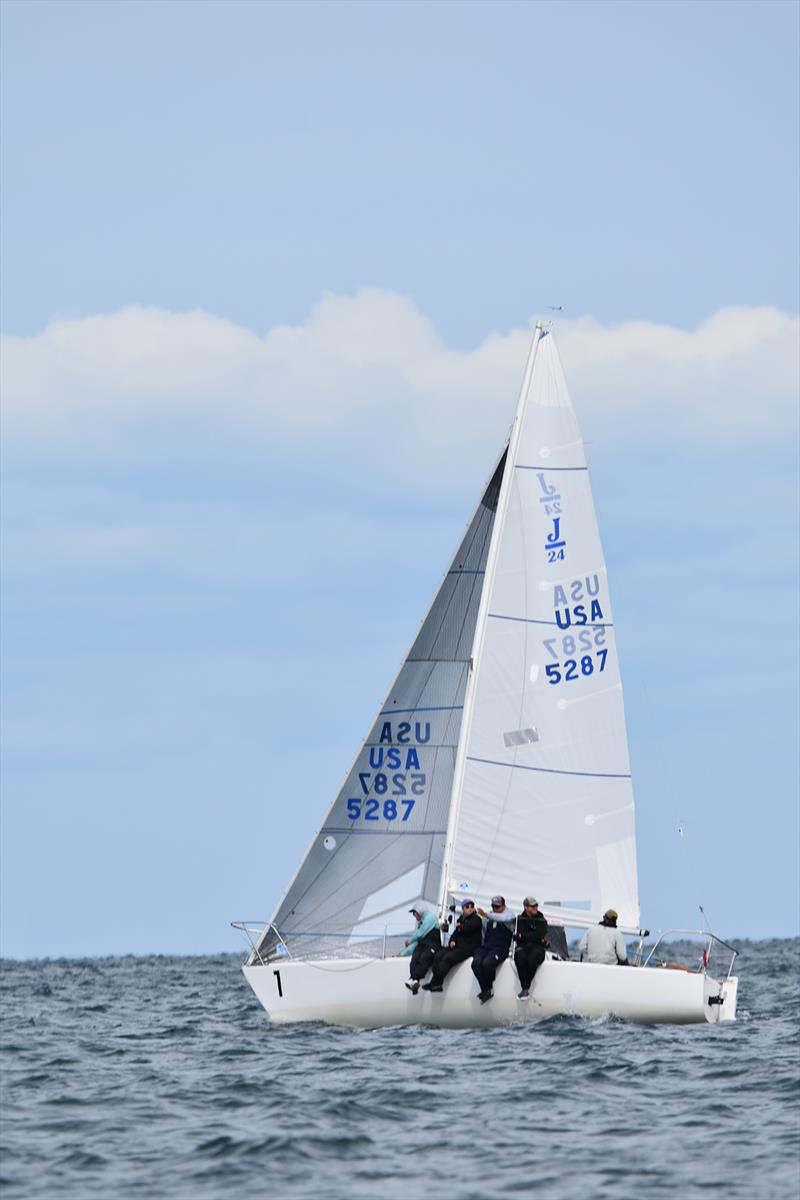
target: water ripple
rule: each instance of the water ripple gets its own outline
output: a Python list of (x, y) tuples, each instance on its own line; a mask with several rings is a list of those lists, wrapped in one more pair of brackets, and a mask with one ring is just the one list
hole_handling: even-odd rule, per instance
[(536, 1025), (491, 1030), (270, 1028), (231, 956), (6, 962), (0, 983), (4, 998), (2, 1187), (4, 1200), (247, 1200), (260, 1195), (292, 1200), (398, 1200), (416, 1192), (470, 1200), (577, 1200), (692, 1200), (724, 1194), (727, 1200), (785, 1200), (796, 1193), (798, 1166), (798, 941), (747, 943), (741, 962), (741, 1020), (732, 1026), (648, 1027), (564, 1017)]

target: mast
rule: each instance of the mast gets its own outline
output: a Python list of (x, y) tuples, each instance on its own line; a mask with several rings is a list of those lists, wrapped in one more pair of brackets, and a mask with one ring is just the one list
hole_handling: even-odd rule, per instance
[(459, 816), (468, 742), (474, 706), (475, 682), (479, 668), (485, 634), (489, 598), (495, 573), (501, 536), (508, 507), (514, 467), (522, 425), (522, 417), (530, 388), (538, 346), (546, 331), (542, 322), (537, 320), (531, 341), (511, 433), (490, 542), (473, 643), (453, 778), (439, 899), (439, 914), (443, 917), (447, 906), (450, 868)]

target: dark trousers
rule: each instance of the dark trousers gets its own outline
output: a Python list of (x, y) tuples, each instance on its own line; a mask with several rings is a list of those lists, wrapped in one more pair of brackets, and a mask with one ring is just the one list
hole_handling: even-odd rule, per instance
[(470, 949), (462, 949), (457, 947), (441, 950), (437, 952), (432, 965), (432, 984), (440, 986), (452, 967), (472, 956), (474, 951)]
[(537, 971), (545, 957), (545, 946), (534, 943), (522, 944), (516, 949), (515, 960), (521, 986), (523, 990), (528, 990)]
[(502, 951), (483, 946), (475, 950), (472, 960), (472, 970), (478, 980), (482, 992), (490, 991), (494, 982), (498, 966), (504, 961), (508, 954), (508, 950)]
[(421, 981), (426, 975), (437, 952), (438, 946), (429, 944), (418, 944), (415, 948), (411, 956), (409, 971), (409, 977), (414, 980)]

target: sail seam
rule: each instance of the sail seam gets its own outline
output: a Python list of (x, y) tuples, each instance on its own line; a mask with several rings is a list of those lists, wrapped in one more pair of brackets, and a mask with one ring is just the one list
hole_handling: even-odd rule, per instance
[[(486, 617), (495, 619), (551, 626), (557, 627), (563, 630), (569, 628), (569, 626), (560, 626), (557, 621), (552, 621), (540, 619), (534, 619), (489, 612)], [(587, 622), (575, 626), (576, 629), (591, 628), (613, 628), (613, 622)]]
[(588, 466), (559, 467), (539, 465), (535, 465), (515, 464), (515, 469), (520, 470), (531, 470), (539, 472), (552, 471), (588, 471)]
[[(421, 712), (456, 711), (463, 709), (463, 705), (453, 705), (449, 706), (431, 706), (427, 707), (421, 706), (410, 708), (397, 709), (395, 708), (383, 710), (378, 714), (381, 716)], [(364, 743), (367, 744), (381, 744), (379, 743)]]
[(447, 830), (400, 830), (394, 829), (358, 830), (347, 827), (337, 827), (327, 826), (325, 832), (356, 836), (391, 836), (395, 837), (410, 836), (429, 836), (444, 835)]
[(511, 769), (517, 769), (545, 773), (574, 776), (600, 778), (612, 778), (631, 779), (631, 773), (610, 773), (577, 771), (529, 766), (528, 765), (509, 763), (472, 756), (467, 756), (469, 761), (504, 767)]

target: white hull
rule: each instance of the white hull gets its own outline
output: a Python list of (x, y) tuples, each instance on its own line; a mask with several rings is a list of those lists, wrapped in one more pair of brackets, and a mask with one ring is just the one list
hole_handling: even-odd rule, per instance
[[(478, 985), (467, 961), (453, 969), (446, 979), (443, 993), (431, 994), (421, 990), (415, 997), (403, 984), (408, 977), (408, 959), (358, 959), (306, 962), (288, 959), (273, 960), (266, 965), (244, 966), (243, 973), (273, 1024), (313, 1022), (367, 1028), (423, 1024), (456, 1028), (479, 1028), (568, 1014), (593, 1019), (610, 1015), (640, 1023), (712, 1023), (735, 1020), (737, 977), (719, 982), (707, 975), (668, 968), (627, 968), (546, 959), (536, 974), (528, 1001), (516, 999), (520, 987), (514, 963), (509, 959), (498, 970), (493, 999), (482, 1005), (477, 997)], [(724, 1003), (709, 1003), (710, 999), (721, 996)]]

